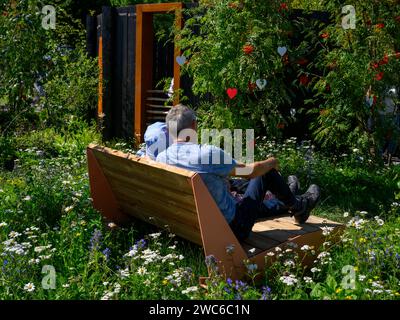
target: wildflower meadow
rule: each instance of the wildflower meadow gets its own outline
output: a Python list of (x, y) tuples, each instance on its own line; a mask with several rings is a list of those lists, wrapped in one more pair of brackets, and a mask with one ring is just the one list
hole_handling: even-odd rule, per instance
[[(129, 0), (81, 1), (1, 0), (0, 8), (0, 300), (363, 300), (400, 300), (400, 37), (400, 3), (394, 0), (374, 1), (355, 0), (346, 7), (338, 0), (305, 1), (301, 0), (203, 0), (186, 3), (171, 1)], [(300, 246), (292, 242), (269, 251), (265, 256), (266, 268), (245, 260), (246, 275), (239, 280), (221, 275), (216, 256), (204, 255), (204, 248), (176, 236), (166, 224), (162, 229), (136, 219), (125, 226), (107, 220), (94, 208), (89, 181), (87, 147), (92, 143), (135, 155), (142, 147), (147, 124), (161, 121), (178, 100), (195, 109), (199, 131), (207, 129), (253, 130), (254, 161), (278, 158), (282, 176), (297, 175), (302, 194), (312, 182), (321, 186), (321, 199), (311, 214), (341, 223), (345, 227), (337, 240), (330, 226), (322, 226), (322, 247), (306, 243)], [(164, 11), (168, 4), (175, 9)], [(305, 266), (304, 258), (312, 262)], [(226, 247), (228, 253), (236, 248)]]

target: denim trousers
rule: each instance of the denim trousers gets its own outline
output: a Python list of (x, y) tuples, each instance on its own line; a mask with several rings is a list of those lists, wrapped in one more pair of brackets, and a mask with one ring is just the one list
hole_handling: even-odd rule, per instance
[(230, 224), (230, 226), (237, 237), (240, 241), (246, 239), (249, 235), (256, 221), (271, 216), (272, 212), (264, 205), (264, 198), (267, 191), (271, 191), (287, 208), (294, 206), (296, 204), (297, 200), (295, 196), (291, 191), (279, 172), (274, 169), (263, 175), (250, 180), (242, 201), (236, 205), (236, 210), (234, 218)]

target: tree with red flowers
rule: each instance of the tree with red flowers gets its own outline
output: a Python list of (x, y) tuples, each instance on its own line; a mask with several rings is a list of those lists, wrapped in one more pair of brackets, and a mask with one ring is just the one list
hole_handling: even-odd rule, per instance
[[(279, 111), (279, 106), (290, 101), (290, 97), (285, 79), (282, 75), (286, 70), (292, 50), (289, 46), (289, 36), (292, 28), (289, 18), (289, 3), (280, 0), (266, 1), (243, 0), (239, 1), (229, 0), (209, 0), (200, 2), (199, 8), (191, 9), (188, 13), (192, 18), (186, 20), (181, 36), (180, 45), (184, 55), (190, 59), (190, 65), (183, 68), (183, 72), (188, 72), (194, 81), (193, 88), (194, 92), (200, 96), (211, 93), (213, 97), (213, 106), (206, 105), (198, 110), (199, 115), (208, 121), (207, 125), (219, 128), (267, 128), (271, 134), (278, 135), (282, 130), (283, 126), (277, 126), (285, 121)], [(192, 29), (193, 25), (198, 25), (200, 29), (199, 33), (194, 33)]]
[[(323, 71), (321, 77), (316, 78), (313, 84), (313, 89), (317, 98), (323, 101), (318, 108), (313, 110), (318, 117), (313, 126), (316, 139), (324, 145), (332, 147), (352, 146), (369, 148), (380, 143), (382, 132), (378, 127), (382, 123), (380, 115), (385, 109), (384, 101), (388, 91), (392, 87), (400, 88), (400, 61), (398, 53), (400, 49), (400, 24), (399, 20), (400, 4), (395, 1), (353, 1), (352, 5), (356, 8), (356, 29), (345, 29), (341, 27), (343, 15), (341, 12), (342, 2), (337, 0), (323, 0), (322, 5), (330, 12), (332, 21), (325, 29), (318, 39), (310, 33), (310, 39), (324, 48), (319, 53), (315, 61), (319, 69)], [(325, 90), (328, 84), (330, 91)]]

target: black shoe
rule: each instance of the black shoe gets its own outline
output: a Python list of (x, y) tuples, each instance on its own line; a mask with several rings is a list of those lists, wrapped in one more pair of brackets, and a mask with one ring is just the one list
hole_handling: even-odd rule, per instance
[(291, 192), (295, 195), (297, 194), (299, 189), (300, 189), (300, 183), (298, 177), (294, 175), (290, 175), (289, 177), (288, 175), (287, 183)]
[(293, 214), (295, 219), (296, 223), (301, 224), (305, 223), (309, 217), (310, 216), (310, 212), (314, 209), (318, 202), (320, 198), (320, 189), (317, 185), (313, 184), (312, 184), (304, 194), (300, 196), (301, 199), (306, 202), (305, 210), (301, 210), (296, 212)]

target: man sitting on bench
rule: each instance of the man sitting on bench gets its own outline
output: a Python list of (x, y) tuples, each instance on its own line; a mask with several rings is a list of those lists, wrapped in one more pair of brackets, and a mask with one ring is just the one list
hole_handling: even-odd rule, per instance
[[(173, 142), (167, 149), (159, 154), (155, 160), (199, 173), (223, 215), (240, 241), (248, 237), (257, 219), (267, 218), (270, 213), (263, 204), (264, 198), (267, 191), (271, 191), (285, 206), (287, 210), (295, 219), (297, 223), (304, 223), (309, 218), (310, 212), (316, 205), (320, 197), (320, 188), (316, 185), (311, 185), (303, 195), (295, 197), (279, 172), (279, 161), (275, 158), (271, 158), (261, 161), (248, 164), (239, 163), (218, 147), (210, 145), (201, 145), (191, 142), (189, 136), (181, 137), (180, 133), (185, 129), (197, 131), (197, 123), (194, 111), (183, 105), (177, 105), (169, 110), (166, 121), (170, 136), (173, 136)], [(228, 176), (238, 176), (251, 179), (241, 201), (237, 202), (229, 192), (227, 182)], [(220, 160), (213, 164), (211, 160), (216, 158)], [(248, 173), (244, 173), (239, 168), (245, 168)], [(177, 136), (173, 135), (175, 131)]]

